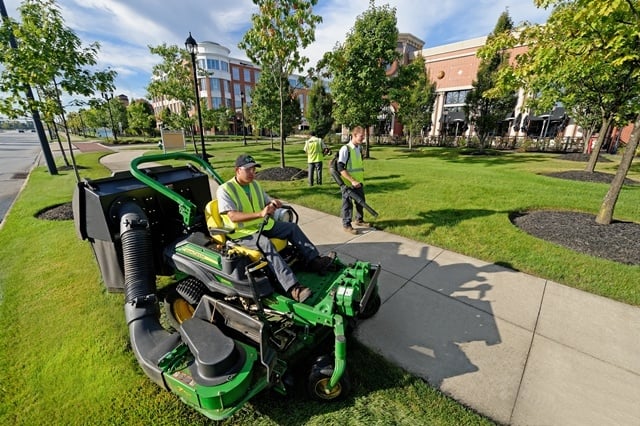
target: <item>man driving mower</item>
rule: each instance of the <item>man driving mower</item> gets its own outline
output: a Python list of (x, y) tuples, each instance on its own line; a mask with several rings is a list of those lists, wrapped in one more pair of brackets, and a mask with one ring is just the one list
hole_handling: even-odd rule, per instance
[[(269, 196), (255, 180), (256, 168), (262, 166), (247, 154), (242, 154), (235, 160), (235, 176), (220, 186), (217, 191), (218, 209), (225, 225), (234, 230), (228, 237), (234, 240), (240, 240), (243, 245), (261, 250), (283, 289), (291, 298), (298, 302), (303, 302), (313, 294), (310, 289), (300, 284), (291, 268), (278, 252), (269, 238), (277, 238), (287, 240), (301, 253), (308, 270), (321, 274), (332, 265), (336, 255), (334, 251), (325, 256), (320, 256), (319, 252), (296, 223), (276, 221), (272, 217), (275, 211), (282, 206), (282, 202)], [(258, 232), (265, 218), (267, 218), (261, 234)]]

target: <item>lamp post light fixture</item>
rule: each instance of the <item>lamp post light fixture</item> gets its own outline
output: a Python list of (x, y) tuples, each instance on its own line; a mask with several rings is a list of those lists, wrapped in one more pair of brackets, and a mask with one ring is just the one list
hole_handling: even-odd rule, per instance
[(113, 117), (111, 108), (109, 100), (113, 99), (113, 94), (112, 92), (106, 93), (108, 92), (102, 92), (102, 96), (105, 100), (107, 104), (110, 120), (111, 124), (111, 128), (114, 141), (116, 143), (118, 142), (116, 132), (114, 125)]
[(204, 161), (208, 162), (208, 158), (206, 152), (203, 130), (202, 117), (201, 112), (200, 99), (199, 95), (197, 74), (196, 69), (196, 63), (195, 59), (197, 51), (198, 46), (196, 40), (192, 36), (190, 31), (189, 36), (185, 42), (185, 47), (191, 56), (191, 60), (193, 73), (194, 85), (196, 104), (196, 108), (198, 119), (201, 144), (202, 157)]
[(243, 141), (243, 146), (247, 146), (246, 132), (245, 113), (244, 109), (245, 105), (245, 93), (241, 91), (240, 95), (241, 99), (242, 120)]

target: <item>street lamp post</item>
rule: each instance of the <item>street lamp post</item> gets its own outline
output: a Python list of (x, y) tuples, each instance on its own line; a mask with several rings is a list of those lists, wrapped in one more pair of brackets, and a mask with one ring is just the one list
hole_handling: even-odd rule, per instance
[(111, 107), (109, 101), (114, 98), (113, 97), (113, 93), (112, 92), (108, 93), (104, 92), (103, 91), (102, 96), (105, 100), (107, 104), (108, 109), (110, 118), (111, 126), (114, 142), (116, 143), (118, 142), (115, 128), (113, 118)]
[(208, 162), (208, 158), (206, 153), (204, 137), (201, 111), (197, 77), (195, 56), (196, 56), (198, 46), (196, 40), (192, 36), (190, 31), (189, 36), (185, 42), (185, 46), (191, 57), (191, 59), (193, 74), (196, 104), (196, 108), (198, 119), (199, 125), (199, 129), (201, 144), (202, 157), (204, 161)]
[(246, 132), (245, 114), (244, 110), (245, 102), (245, 94), (246, 93), (242, 92), (240, 93), (241, 99), (242, 119), (243, 139), (243, 145), (245, 146), (247, 145)]

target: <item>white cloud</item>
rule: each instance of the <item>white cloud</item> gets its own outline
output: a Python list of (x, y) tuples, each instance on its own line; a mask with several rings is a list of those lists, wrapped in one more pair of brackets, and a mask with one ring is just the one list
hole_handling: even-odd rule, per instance
[[(168, 44), (182, 46), (190, 31), (198, 41), (214, 41), (230, 49), (232, 57), (247, 58), (236, 46), (250, 25), (251, 14), (257, 9), (251, 0), (183, 0), (179, 1), (135, 0), (58, 0), (65, 21), (87, 44), (100, 41), (99, 68), (111, 68), (118, 71), (118, 92), (136, 93), (135, 97), (144, 96), (151, 68), (160, 59), (149, 52), (148, 45)], [(442, 0), (436, 2), (417, 2), (413, 0), (376, 1), (377, 7), (386, 4), (396, 9), (399, 31), (413, 34), (425, 42), (426, 48), (488, 34), (494, 27), (498, 17), (507, 7), (515, 24), (525, 21), (542, 22), (548, 17), (549, 11), (535, 9), (532, 0)], [(314, 66), (324, 53), (345, 40), (347, 34), (355, 24), (356, 18), (368, 9), (370, 0), (319, 0), (314, 12), (324, 17), (316, 32), (316, 42), (303, 52), (310, 59), (309, 66)], [(17, 19), (19, 0), (5, 0), (9, 15)]]

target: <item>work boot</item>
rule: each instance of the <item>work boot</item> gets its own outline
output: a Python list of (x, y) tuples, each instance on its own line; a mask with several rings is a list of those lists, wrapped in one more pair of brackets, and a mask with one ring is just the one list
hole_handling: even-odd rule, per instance
[(353, 235), (357, 235), (358, 233), (353, 227), (349, 225), (350, 226), (344, 226), (343, 229), (346, 232)]
[(354, 224), (361, 227), (365, 227), (367, 228), (371, 226), (371, 224), (362, 220), (357, 220), (353, 223), (356, 223)]
[(308, 267), (310, 271), (323, 275), (326, 270), (332, 265), (337, 255), (333, 250), (324, 256), (318, 256), (309, 262)]
[(300, 284), (295, 284), (289, 292), (291, 298), (296, 301), (300, 303), (304, 302), (307, 299), (311, 296), (312, 292), (309, 288), (305, 287)]

